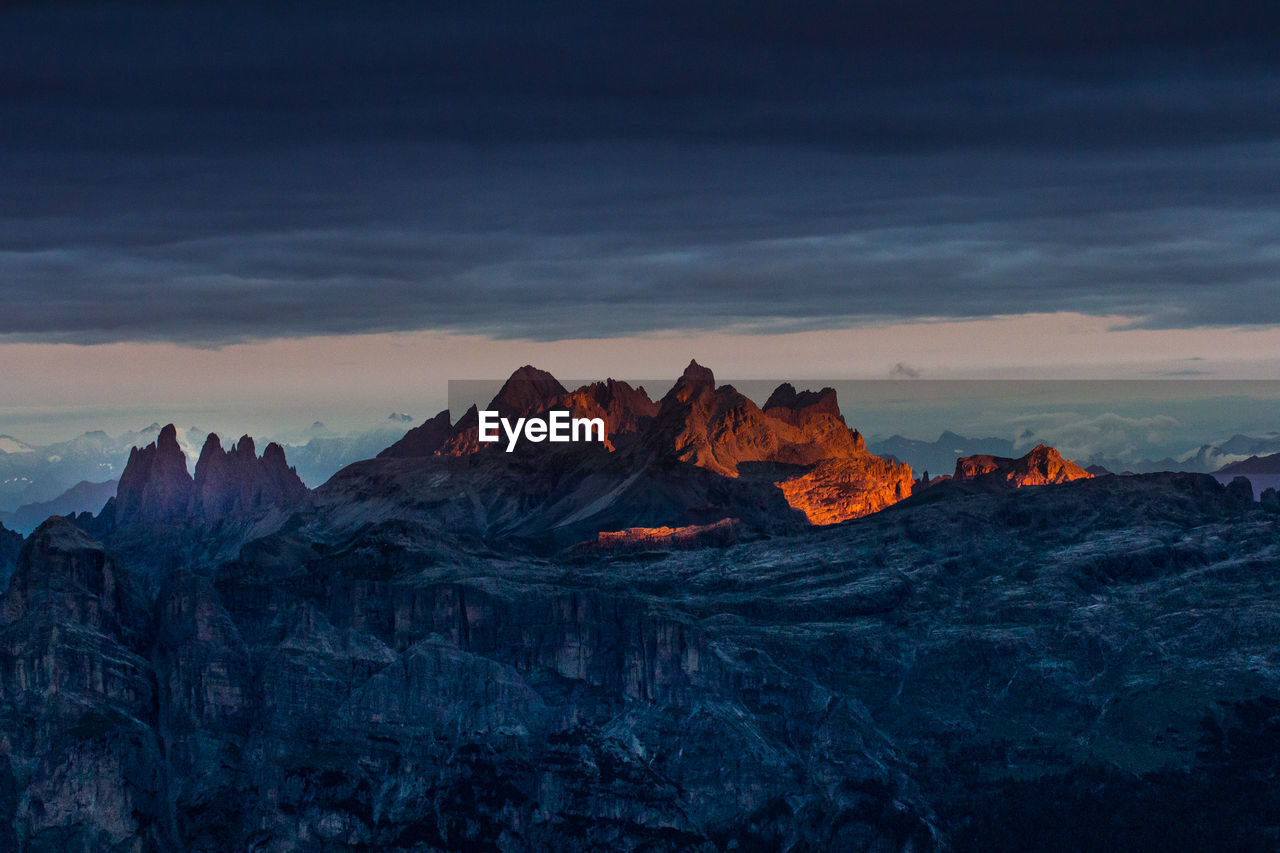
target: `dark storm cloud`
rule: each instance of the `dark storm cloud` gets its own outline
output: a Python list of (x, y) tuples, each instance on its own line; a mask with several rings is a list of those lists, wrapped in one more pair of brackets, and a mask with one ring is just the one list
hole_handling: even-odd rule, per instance
[(739, 3), (213, 4), (37, 4), (0, 13), (0, 294), (0, 333), (30, 339), (93, 340), (172, 339), (201, 343), (311, 333), (445, 328), (534, 337), (609, 335), (663, 328), (821, 329), (876, 318), (969, 317), (1061, 309), (1130, 316), (1148, 327), (1280, 322), (1277, 192), (1280, 188), (1280, 10), (1258, 3)]

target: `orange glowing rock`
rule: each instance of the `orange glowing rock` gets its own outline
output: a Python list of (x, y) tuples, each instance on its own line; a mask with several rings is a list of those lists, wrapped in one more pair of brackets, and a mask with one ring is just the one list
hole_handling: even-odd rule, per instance
[(633, 527), (618, 531), (601, 531), (597, 534), (596, 547), (600, 549), (617, 550), (645, 550), (671, 548), (690, 548), (713, 544), (727, 545), (737, 540), (741, 531), (741, 521), (729, 518), (720, 520), (712, 524), (675, 527), (665, 526), (649, 528), (643, 527)]
[(1089, 478), (1093, 476), (1075, 463), (1066, 459), (1055, 449), (1040, 443), (1024, 456), (1017, 459), (987, 455), (977, 455), (958, 459), (953, 479), (960, 480), (990, 477), (1003, 480), (1008, 484), (1015, 487), (1055, 484)]

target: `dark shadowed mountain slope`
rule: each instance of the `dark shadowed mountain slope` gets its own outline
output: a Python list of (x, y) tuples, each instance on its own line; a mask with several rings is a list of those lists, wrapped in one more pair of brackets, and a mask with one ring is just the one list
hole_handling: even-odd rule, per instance
[(1280, 711), (1266, 703), (1280, 696), (1280, 669), (1272, 652), (1278, 602), (1276, 517), (1202, 474), (1082, 480), (1047, 488), (950, 495), (922, 504), (933, 489), (886, 511), (838, 527), (718, 549), (671, 553), (663, 560), (606, 560), (579, 568), (580, 576), (613, 591), (634, 590), (671, 602), (788, 668), (801, 668), (825, 685), (862, 697), (875, 720), (908, 755), (956, 850), (972, 851), (1143, 849), (1191, 850), (1267, 849), (1280, 796), (1266, 780), (1280, 768), (1273, 737), (1280, 728)]
[(1280, 797), (1266, 779), (1279, 769), (1273, 743), (1280, 670), (1273, 662), (1277, 516), (1203, 475), (1155, 475), (1076, 481), (1048, 488), (922, 497), (841, 526), (670, 553), (580, 552), (558, 559), (499, 557), (479, 541), (447, 536), (423, 520), (387, 519), (351, 527), (300, 518), (249, 544), (209, 576), (171, 572), (148, 608), (107, 552), (63, 521), (50, 521), (30, 542), (0, 613), (4, 731), (14, 733), (0, 769), (0, 831), (15, 850), (72, 844), (75, 849), (497, 850), (703, 850), (1006, 851), (1034, 849), (1266, 849), (1268, 818)]
[(409, 430), (401, 439), (377, 454), (377, 458), (409, 458), (430, 456), (441, 452), (452, 433), (449, 410), (444, 410), (422, 424)]
[[(816, 849), (922, 851), (939, 847), (929, 810), (895, 750), (854, 697), (833, 690), (651, 596), (581, 584), (543, 562), (509, 564), (456, 549), (445, 563), (439, 537), (410, 523), (389, 522), (331, 540), (294, 528), (258, 540), (210, 579), (176, 571), (165, 580), (150, 611), (137, 609), (129, 578), (82, 532), (58, 520), (42, 528), (4, 605), (0, 632), (19, 668), (34, 656), (43, 668), (6, 670), (0, 683), (7, 726), (30, 721), (14, 742), (0, 806), (17, 849), (45, 849), (53, 838), (83, 849), (497, 850), (600, 850)], [(44, 629), (55, 617), (66, 633)], [(34, 579), (53, 579), (32, 594)]]
[(6, 528), (0, 523), (0, 589), (6, 588), (16, 565), (18, 555), (23, 543), (22, 535)]
[(177, 846), (165, 782), (168, 773), (155, 723), (156, 679), (148, 658), (154, 635), (148, 601), (127, 573), (119, 571), (102, 547), (63, 518), (53, 518), (36, 530), (25, 544), (10, 585), (0, 602), (0, 730), (5, 732), (4, 758), (0, 758), (0, 808), (7, 814), (0, 832), (6, 850), (165, 850)]

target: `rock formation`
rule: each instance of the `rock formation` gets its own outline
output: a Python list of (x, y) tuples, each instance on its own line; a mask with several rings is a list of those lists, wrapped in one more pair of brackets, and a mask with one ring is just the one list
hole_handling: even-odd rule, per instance
[[(252, 542), (206, 574), (171, 570), (150, 601), (109, 551), (63, 519), (51, 519), (26, 542), (0, 613), (0, 848), (18, 850), (544, 850), (866, 850), (883, 851), (1067, 849), (1267, 849), (1275, 792), (1279, 676), (1269, 661), (1275, 516), (1204, 475), (1145, 475), (943, 497), (832, 529), (722, 543), (725, 548), (677, 552), (678, 530), (624, 533), (662, 550), (588, 549), (548, 561), (458, 540), (393, 516), (342, 531), (323, 510)], [(383, 473), (425, 462), (381, 460)]]
[(145, 523), (169, 521), (186, 517), (190, 513), (195, 489), (193, 481), (187, 469), (186, 458), (176, 439), (176, 429), (171, 423), (162, 429), (156, 441), (141, 449), (135, 447), (130, 454), (128, 462), (120, 477), (114, 502), (114, 516), (116, 520)]
[(7, 815), (0, 833), (9, 833), (5, 850), (164, 850), (175, 846), (164, 780), (167, 775), (155, 727), (156, 681), (148, 658), (153, 632), (147, 601), (127, 575), (119, 572), (101, 546), (60, 516), (37, 528), (24, 547), (8, 590), (0, 601), (0, 730), (5, 732), (4, 758), (0, 758), (0, 807)]
[(554, 400), (567, 393), (567, 389), (549, 373), (528, 364), (513, 372), (493, 399), (487, 408), (496, 411), (503, 417), (514, 418), (536, 414), (545, 411)]
[[(606, 446), (611, 450), (626, 444), (648, 426), (659, 407), (642, 388), (633, 388), (627, 383), (611, 379), (582, 386), (570, 393), (548, 373), (526, 365), (513, 374), (486, 407), (510, 418), (542, 415), (551, 410), (568, 410), (574, 417), (601, 418), (606, 424)], [(464, 456), (484, 450), (502, 450), (497, 446), (478, 443), (478, 411), (472, 406), (455, 425), (450, 425), (450, 413), (446, 410), (408, 432), (402, 439), (378, 454), (378, 458), (417, 458), (435, 455)]]
[[(567, 391), (550, 374), (527, 365), (514, 372), (487, 407), (513, 417), (539, 415), (553, 409), (570, 411), (575, 417), (600, 418), (606, 423), (606, 451), (626, 451), (616, 465), (596, 458), (591, 450), (526, 446), (524, 460), (550, 470), (525, 471), (525, 477), (557, 481), (572, 469), (589, 484), (586, 490), (566, 484), (579, 495), (562, 495), (558, 502), (565, 514), (576, 519), (596, 500), (660, 510), (663, 525), (681, 527), (735, 516), (696, 517), (695, 508), (707, 505), (705, 489), (680, 487), (700, 477), (676, 471), (672, 466), (693, 466), (729, 480), (743, 478), (770, 486), (813, 524), (830, 524), (874, 512), (910, 495), (914, 487), (910, 467), (869, 454), (861, 435), (846, 426), (833, 389), (799, 392), (784, 382), (770, 397), (763, 409), (730, 386), (717, 387), (711, 370), (693, 360), (660, 402), (654, 402), (643, 389), (611, 379)], [(451, 428), (446, 411), (413, 430), (378, 457), (388, 459), (506, 455), (498, 444), (479, 444), (476, 411), (473, 407)], [(721, 488), (741, 493), (729, 503), (761, 503), (746, 485)], [(679, 491), (687, 493), (690, 502), (678, 510)], [(543, 519), (549, 529), (561, 527), (561, 519)], [(741, 521), (761, 515), (748, 509)], [(660, 521), (652, 515), (643, 520), (652, 526)], [(600, 477), (602, 464), (611, 470)]]
[(983, 478), (1016, 487), (1055, 484), (1090, 478), (1091, 474), (1065, 458), (1054, 448), (1040, 444), (1018, 459), (984, 455), (965, 457), (957, 460), (953, 481), (973, 480)]
[[(271, 483), (293, 491), (282, 455), (210, 441), (190, 485), (192, 505), (230, 514), (213, 523), (160, 513), (175, 492), (167, 439), (137, 453), (126, 505), (147, 520), (127, 544), (152, 573), (143, 580), (122, 560), (119, 529), (103, 545), (63, 518), (50, 519), (23, 544), (0, 613), (0, 849), (26, 851), (333, 851), (842, 850), (896, 853), (1096, 849), (1272, 849), (1280, 769), (1280, 667), (1275, 666), (1275, 492), (1258, 505), (1243, 482), (1225, 488), (1208, 475), (1169, 474), (1077, 479), (1046, 489), (1008, 488), (1073, 473), (1051, 450), (972, 463), (953, 480), (854, 523), (818, 530), (792, 520), (794, 500), (817, 524), (871, 511), (875, 495), (910, 469), (868, 454), (828, 394), (779, 389), (762, 410), (694, 364), (627, 446), (551, 453), (389, 457), (351, 465), (274, 525), (245, 536), (236, 514), (255, 516)], [(156, 552), (173, 529), (206, 547), (203, 561)]]
[(217, 435), (209, 433), (196, 465), (194, 478), (187, 472), (185, 456), (176, 441), (174, 427), (170, 425), (163, 429), (157, 442), (141, 450), (135, 448), (121, 477), (116, 496), (104, 509), (105, 531), (122, 526), (191, 520), (209, 522), (233, 516), (248, 517), (260, 514), (269, 508), (295, 502), (307, 493), (307, 489), (287, 462), (283, 449), (276, 443), (269, 444), (259, 459), (253, 439), (245, 435), (229, 450), (224, 451)]
[(195, 468), (194, 493), (190, 513), (210, 521), (234, 515), (252, 515), (270, 507), (294, 502), (308, 491), (293, 469), (289, 467), (282, 447), (270, 442), (259, 459), (252, 437), (244, 436), (229, 450), (224, 451), (217, 435), (211, 433), (207, 438)]
[(658, 403), (650, 399), (643, 387), (634, 388), (626, 382), (609, 379), (603, 382), (592, 383), (561, 395), (548, 407), (570, 411), (574, 417), (601, 418), (605, 422), (607, 442), (610, 449), (628, 446), (648, 429), (659, 409)]
[(763, 410), (730, 386), (716, 388), (712, 372), (694, 361), (661, 403), (649, 444), (679, 459), (733, 478), (757, 463), (797, 467), (802, 470), (774, 471), (773, 479), (792, 507), (803, 512), (812, 524), (832, 524), (878, 511), (910, 495), (914, 486), (910, 467), (869, 454), (860, 433), (849, 429), (841, 414), (833, 388), (797, 393), (790, 384), (784, 383), (773, 392)]
[(707, 545), (725, 546), (737, 542), (742, 532), (742, 524), (736, 519), (722, 519), (709, 525), (691, 525), (675, 528), (667, 526), (655, 528), (634, 527), (619, 531), (600, 531), (595, 544), (597, 550), (638, 551), (703, 547)]

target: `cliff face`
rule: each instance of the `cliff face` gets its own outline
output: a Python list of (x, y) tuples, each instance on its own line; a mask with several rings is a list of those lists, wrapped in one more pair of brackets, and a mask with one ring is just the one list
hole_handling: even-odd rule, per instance
[(684, 850), (813, 848), (927, 850), (936, 846), (930, 815), (891, 744), (881, 737), (859, 703), (653, 601), (581, 586), (563, 587), (513, 575), (499, 585), (422, 574), (430, 559), (409, 527), (387, 524), (331, 546), (279, 533), (255, 543), (211, 580), (180, 571), (169, 575), (149, 609), (98, 544), (60, 520), (34, 536), (0, 614), (7, 670), (0, 674), (0, 714), (10, 735), (9, 768), (0, 798), (11, 849), (242, 850)]
[(1013, 487), (1055, 484), (1090, 478), (1094, 476), (1063, 456), (1055, 449), (1041, 444), (1018, 459), (986, 455), (963, 457), (957, 460), (955, 471), (952, 479), (957, 481), (981, 478), (1002, 482)]
[(498, 555), (487, 543), (451, 540), (435, 529), (394, 517), (345, 532), (318, 515), (253, 541), (209, 575), (169, 571), (150, 600), (105, 548), (60, 518), (49, 521), (26, 542), (0, 614), (0, 850), (363, 850), (837, 850), (880, 851), (1074, 849), (1269, 849), (1267, 816), (1277, 806), (1275, 740), (1280, 672), (1270, 661), (1275, 515), (1204, 475), (1167, 475), (1075, 481), (1053, 489), (1005, 489), (945, 497), (835, 528), (679, 551), (680, 530), (625, 532), (654, 553), (582, 550), (560, 560)]
[(172, 823), (165, 796), (166, 773), (155, 726), (156, 678), (148, 659), (153, 633), (147, 602), (127, 574), (118, 571), (102, 547), (62, 518), (51, 519), (35, 531), (25, 544), (11, 583), (0, 604), (0, 728), (5, 734), (4, 757), (0, 758), (1, 798), (6, 816), (0, 834), (9, 833), (5, 849), (55, 850), (162, 849), (172, 845)]

